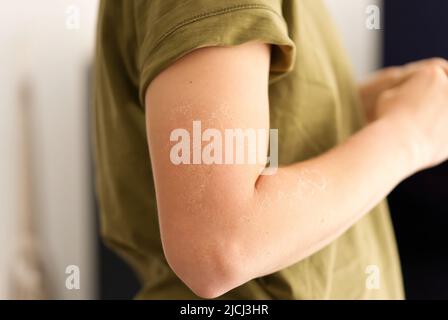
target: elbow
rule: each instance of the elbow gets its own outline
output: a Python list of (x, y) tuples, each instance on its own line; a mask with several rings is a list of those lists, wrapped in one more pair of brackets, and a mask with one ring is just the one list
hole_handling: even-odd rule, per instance
[(174, 272), (185, 285), (196, 295), (201, 298), (210, 299), (216, 298), (249, 280), (243, 272), (243, 264), (238, 250), (235, 250), (236, 244), (228, 245), (229, 241), (225, 241), (226, 245), (222, 243), (215, 245), (211, 244), (211, 241), (204, 241), (198, 242), (194, 241), (195, 245), (189, 245), (184, 241), (178, 241), (176, 245), (172, 246), (164, 246), (165, 255), (169, 265)]
[(222, 278), (218, 275), (209, 275), (209, 277), (205, 276), (203, 279), (199, 280), (189, 279), (187, 278), (181, 279), (189, 288), (195, 295), (201, 298), (206, 299), (214, 299), (219, 297), (226, 293), (235, 287), (231, 281), (227, 281), (227, 279)]

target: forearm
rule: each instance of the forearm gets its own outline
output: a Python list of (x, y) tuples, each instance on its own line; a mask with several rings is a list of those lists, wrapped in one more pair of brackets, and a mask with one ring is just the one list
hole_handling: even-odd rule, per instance
[[(260, 176), (252, 200), (256, 219), (242, 227), (243, 247), (248, 251), (243, 254), (250, 257), (246, 263), (252, 263), (253, 277), (274, 272), (298, 261), (314, 253), (337, 238), (388, 194), (396, 184), (412, 173), (413, 167), (411, 154), (400, 133), (384, 120), (371, 124), (339, 146), (316, 158), (279, 169), (277, 174), (270, 176)], [(258, 252), (257, 256), (251, 255), (251, 252)]]

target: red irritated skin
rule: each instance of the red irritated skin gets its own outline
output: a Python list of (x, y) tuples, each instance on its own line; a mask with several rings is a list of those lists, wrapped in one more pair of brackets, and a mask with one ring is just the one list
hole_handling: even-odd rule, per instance
[(233, 47), (215, 47), (198, 49), (184, 57), (157, 76), (146, 91), (146, 107), (148, 138), (157, 196), (162, 243), (168, 263), (181, 280), (199, 296), (206, 298), (214, 298), (252, 279), (280, 270), (309, 256), (333, 241), (369, 211), (401, 181), (418, 170), (435, 165), (448, 158), (448, 82), (445, 60), (437, 60), (378, 75), (363, 89), (364, 104), (370, 109), (370, 123), (342, 144), (315, 158), (280, 168), (275, 175), (260, 175), (262, 164), (228, 165), (211, 164), (175, 165), (170, 160), (170, 133), (177, 128), (190, 128), (193, 121), (200, 120), (204, 128), (213, 128), (223, 132), (226, 128), (252, 128), (269, 130), (268, 74), (270, 61), (270, 46), (253, 42)]

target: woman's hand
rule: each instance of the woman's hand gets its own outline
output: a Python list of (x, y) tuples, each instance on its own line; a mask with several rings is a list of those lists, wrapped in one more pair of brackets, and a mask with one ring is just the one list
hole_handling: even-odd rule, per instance
[(371, 122), (377, 118), (377, 113), (376, 108), (379, 96), (385, 91), (397, 87), (405, 81), (411, 76), (417, 72), (432, 66), (441, 67), (448, 76), (448, 61), (442, 58), (433, 58), (410, 63), (403, 66), (390, 67), (380, 70), (360, 85), (360, 95), (365, 114), (368, 122)]

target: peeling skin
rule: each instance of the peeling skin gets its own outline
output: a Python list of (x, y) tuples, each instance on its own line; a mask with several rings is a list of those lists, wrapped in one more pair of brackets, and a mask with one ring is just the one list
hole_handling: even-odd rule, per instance
[[(212, 190), (218, 186), (213, 185), (212, 179), (222, 168), (218, 168), (214, 165), (199, 164), (201, 165), (181, 165), (183, 178), (195, 182), (194, 187), (179, 193), (180, 200), (184, 205), (183, 209), (194, 216), (199, 212), (209, 213), (201, 218), (211, 225), (229, 226), (238, 225), (244, 226), (250, 224), (259, 224), (258, 215), (262, 214), (267, 211), (274, 211), (280, 202), (284, 204), (282, 210), (288, 211), (292, 214), (297, 213), (301, 205), (297, 206), (297, 201), (310, 200), (326, 190), (328, 184), (328, 180), (321, 171), (307, 167), (303, 167), (299, 170), (292, 172), (280, 168), (274, 176), (265, 178), (270, 180), (272, 192), (264, 192), (253, 205), (252, 209), (243, 210), (244, 214), (237, 216), (237, 220), (220, 220), (218, 217), (226, 214), (218, 204), (222, 202), (228, 203), (230, 199), (223, 199), (224, 192)], [(211, 112), (204, 111), (201, 107), (195, 107), (193, 113), (191, 103), (184, 101), (172, 107), (174, 111), (170, 113), (174, 123), (178, 123), (179, 117), (201, 121), (202, 131), (224, 123), (232, 123), (231, 107), (223, 103)], [(235, 186), (234, 191), (239, 199), (244, 197), (246, 190), (240, 190), (239, 186)], [(174, 143), (167, 139), (166, 150), (169, 160), (169, 151)], [(292, 188), (285, 190), (283, 186), (286, 180), (291, 181)], [(182, 127), (191, 133), (192, 127), (192, 121)], [(260, 227), (263, 232), (264, 236), (268, 236), (270, 232)], [(225, 176), (219, 178), (220, 183), (224, 183), (227, 178)], [(320, 225), (324, 223), (326, 219), (322, 217), (319, 221)]]
[(189, 119), (193, 118), (191, 104), (186, 103), (183, 103), (172, 106), (172, 108), (173, 112), (170, 112), (169, 115), (170, 122), (174, 122), (178, 120), (180, 115), (185, 119)]
[(314, 169), (310, 169), (304, 168), (298, 172), (297, 190), (304, 193), (308, 196), (313, 196), (320, 191), (324, 191), (326, 188), (328, 183), (328, 179), (319, 171)]
[[(295, 199), (301, 199), (305, 197), (313, 197), (326, 190), (328, 183), (328, 178), (324, 176), (322, 172), (314, 169), (303, 168), (294, 173), (296, 182), (295, 187), (287, 192), (281, 190), (282, 182), (286, 179), (291, 179), (291, 175), (280, 168), (275, 175), (276, 175), (275, 182), (271, 182), (278, 187), (276, 193), (276, 200)], [(265, 206), (270, 201), (272, 201), (267, 193), (260, 203)]]
[[(170, 114), (170, 120), (175, 122), (178, 118), (199, 120), (203, 124), (211, 127), (217, 124), (228, 123), (230, 124), (233, 119), (231, 113), (232, 109), (230, 105), (222, 102), (216, 103), (216, 108), (211, 112), (205, 108), (200, 108), (201, 103), (196, 101), (189, 101), (176, 104), (171, 107), (173, 111)], [(195, 108), (192, 108), (194, 104)], [(177, 129), (173, 127), (172, 129)]]
[(196, 211), (200, 211), (204, 209), (204, 199), (209, 184), (207, 183), (209, 180), (212, 173), (212, 166), (202, 165), (181, 165), (186, 167), (183, 172), (189, 179), (196, 182), (194, 188), (190, 188), (184, 192), (180, 195), (185, 204), (185, 210), (193, 213)]
[[(170, 146), (169, 135), (172, 130), (178, 128), (192, 129), (192, 121), (201, 120), (202, 129), (213, 128), (220, 130), (227, 128), (269, 128), (269, 115), (268, 78), (271, 52), (269, 46), (253, 43), (229, 48), (206, 48), (197, 50), (181, 59), (154, 79), (147, 91), (147, 123), (150, 151), (153, 168), (162, 241), (171, 266), (181, 279), (188, 284), (207, 287), (214, 281), (218, 282), (216, 295), (236, 287), (245, 282), (289, 266), (315, 253), (339, 237), (386, 196), (395, 185), (409, 174), (409, 152), (403, 144), (402, 135), (390, 122), (378, 122), (370, 124), (336, 147), (314, 158), (280, 168), (271, 176), (259, 176), (260, 165), (172, 165), (169, 156)], [(219, 269), (228, 262), (236, 272), (229, 281)], [(214, 267), (219, 271), (210, 272)]]

